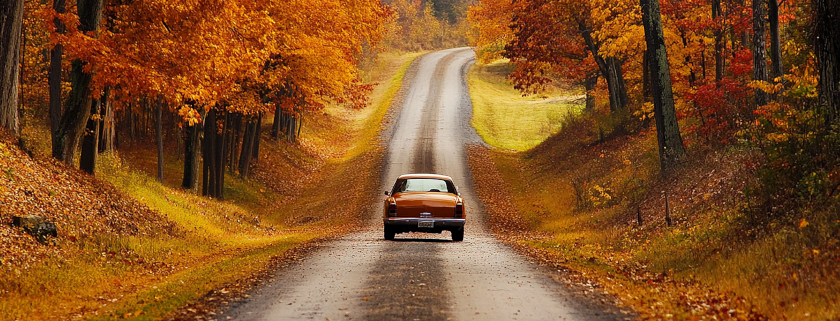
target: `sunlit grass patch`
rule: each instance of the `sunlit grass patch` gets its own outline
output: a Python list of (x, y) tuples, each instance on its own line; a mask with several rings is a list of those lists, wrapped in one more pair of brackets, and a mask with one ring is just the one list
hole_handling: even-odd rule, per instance
[(472, 124), (485, 142), (496, 147), (521, 151), (531, 149), (559, 130), (563, 119), (570, 113), (579, 113), (583, 106), (582, 91), (552, 87), (542, 95), (532, 95), (524, 98), (519, 91), (515, 90), (506, 78), (512, 67), (507, 60), (500, 60), (489, 64), (474, 64), (467, 75), (473, 106), (473, 115)]
[(377, 59), (371, 63), (370, 69), (362, 73), (365, 79), (378, 84), (370, 95), (369, 104), (366, 108), (355, 110), (336, 105), (327, 106), (324, 110), (305, 116), (310, 118), (302, 129), (303, 135), (301, 143), (309, 149), (334, 161), (342, 162), (358, 156), (377, 142), (376, 136), (381, 128), (379, 125), (400, 88), (407, 69), (415, 59), (422, 55), (422, 52), (404, 53), (393, 53), (387, 52), (379, 55)]

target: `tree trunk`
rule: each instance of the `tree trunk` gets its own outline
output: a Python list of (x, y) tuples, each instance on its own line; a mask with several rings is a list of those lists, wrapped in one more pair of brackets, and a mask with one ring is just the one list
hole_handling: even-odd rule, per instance
[(265, 113), (261, 112), (260, 113), (257, 120), (255, 137), (253, 151), (253, 155), (252, 155), (254, 163), (258, 163), (261, 137), (262, 129), (262, 119), (264, 114)]
[(232, 171), (237, 171), (239, 163), (240, 147), (242, 147), (243, 137), (243, 115), (238, 113), (233, 117), (234, 125), (234, 132), (231, 138), (231, 147), (229, 153), (229, 158), (230, 162), (229, 167)]
[[(753, 52), (754, 74), (754, 80), (767, 82), (768, 78), (766, 52), (766, 32), (764, 0), (753, 0)], [(766, 105), (769, 101), (769, 95), (761, 89), (755, 89), (755, 101), (757, 106), (761, 106)]]
[(127, 114), (129, 129), (129, 137), (131, 142), (133, 143), (135, 139), (136, 136), (135, 131), (135, 125), (136, 119), (134, 115), (133, 108), (134, 103), (129, 103), (128, 106), (127, 110)]
[(197, 148), (199, 144), (197, 137), (197, 124), (192, 126), (186, 125), (185, 136), (185, 146), (184, 169), (182, 184), (182, 187), (186, 189), (194, 189), (195, 185), (193, 184), (195, 177), (198, 174), (193, 171), (195, 158), (194, 154), (197, 153)]
[(203, 172), (204, 173), (202, 181), (202, 195), (210, 197), (215, 197), (215, 193), (217, 166), (216, 155), (215, 157), (216, 144), (218, 140), (218, 133), (216, 113), (217, 115), (216, 109), (212, 109), (208, 112), (205, 124), (204, 139), (202, 146), (204, 159)]
[(163, 183), (163, 145), (162, 110), (162, 100), (159, 96), (156, 103), (156, 140), (158, 161), (157, 176), (159, 182)]
[(666, 47), (664, 39), (659, 6), (659, 0), (640, 0), (647, 50), (651, 53), (650, 69), (652, 90), (661, 168), (663, 173), (668, 174), (685, 152), (676, 116)]
[(595, 42), (591, 34), (591, 31), (582, 24), (580, 24), (579, 29), (583, 37), (587, 47), (590, 51), (604, 78), (607, 82), (610, 102), (610, 109), (612, 112), (625, 108), (627, 101), (627, 94), (621, 69), (621, 64), (614, 57), (603, 58), (599, 53), (599, 47)]
[(23, 0), (4, 0), (0, 7), (0, 127), (4, 127), (15, 133), (15, 135), (19, 135), (20, 131), (18, 108), (18, 99), (19, 85), (21, 39), (24, 2)]
[[(57, 130), (53, 138), (53, 156), (58, 159), (68, 164), (72, 164), (79, 140), (83, 134), (83, 130), (89, 117), (92, 103), (90, 84), (93, 76), (84, 70), (86, 63), (77, 59), (72, 62), (71, 79), (71, 92)], [(98, 31), (102, 16), (103, 0), (79, 0), (77, 4), (80, 22), (79, 30), (83, 32)]]
[(779, 0), (768, 0), (768, 12), (770, 32), (770, 41), (771, 39), (770, 50), (771, 66), (770, 70), (772, 78), (775, 79), (783, 76), (783, 72), (782, 56), (780, 40), (779, 13)]
[(287, 140), (290, 144), (296, 142), (296, 128), (297, 130), (296, 122), (296, 118), (293, 113), (288, 115), (287, 134)]
[(279, 138), (280, 128), (281, 119), (282, 111), (280, 106), (279, 104), (275, 106), (274, 121), (272, 125), (271, 136), (272, 138), (277, 139)]
[[(49, 111), (51, 135), (54, 135), (58, 128), (62, 113), (61, 89), (62, 67), (63, 45), (57, 44), (50, 50), (50, 64), (48, 72), (49, 96)], [(54, 0), (53, 4), (53, 8), (57, 13), (61, 14), (65, 13), (65, 0)], [(57, 34), (64, 34), (65, 28), (61, 20), (56, 18), (54, 22)]]
[(79, 141), (84, 132), (84, 128), (87, 121), (90, 117), (91, 105), (93, 101), (89, 85), (91, 81), (91, 75), (83, 71), (85, 63), (79, 60), (72, 61), (71, 82), (71, 92), (68, 98), (65, 110), (60, 121), (58, 129), (53, 137), (53, 157), (67, 164), (72, 165)]
[(827, 129), (837, 122), (840, 115), (840, 39), (836, 34), (840, 18), (840, 3), (835, 0), (812, 0), (812, 6), (815, 10), (814, 19), (814, 46), (819, 68), (819, 89), (820, 103), (825, 116)]
[(625, 80), (623, 74), (622, 66), (623, 62), (613, 57), (607, 58), (607, 60), (610, 67), (610, 74), (613, 79), (617, 93), (616, 96), (619, 101), (618, 109), (622, 109), (629, 105), (629, 97), (627, 92)]
[(214, 196), (220, 199), (223, 199), (224, 182), (224, 174), (226, 163), (227, 163), (225, 157), (229, 148), (229, 139), (231, 131), (230, 129), (231, 117), (229, 112), (224, 112), (224, 126), (221, 132), (217, 134), (217, 140), (215, 145), (216, 167), (216, 181), (214, 187)]
[[(186, 189), (193, 190), (197, 188), (199, 172), (201, 160), (202, 136), (203, 126), (205, 126), (201, 123), (196, 123), (195, 125), (189, 126), (189, 124), (185, 124), (184, 136), (185, 144), (184, 170), (182, 183), (182, 187)], [(204, 114), (203, 110), (199, 112), (203, 116)]]
[(643, 50), (642, 73), (642, 94), (644, 102), (650, 101), (651, 95), (650, 70), (650, 50)]
[(88, 119), (82, 138), (82, 142), (80, 158), (80, 169), (89, 174), (94, 175), (95, 173), (95, 168), (98, 152), (97, 154), (99, 135), (100, 103), (99, 100), (93, 99), (90, 105), (90, 116)]
[(115, 129), (115, 117), (112, 103), (109, 94), (109, 89), (106, 88), (106, 92), (105, 97), (109, 97), (103, 105), (103, 111), (104, 117), (100, 123), (100, 138), (99, 153), (101, 153), (115, 149), (116, 132)]
[(595, 98), (594, 91), (597, 84), (598, 78), (598, 73), (589, 73), (584, 81), (584, 85), (586, 93), (585, 94), (585, 110), (594, 110), (596, 101)]
[(253, 153), (253, 149), (255, 137), (256, 129), (256, 120), (252, 119), (250, 120), (246, 120), (244, 133), (242, 143), (241, 151), (239, 159), (239, 173), (242, 178), (248, 178), (249, 167)]
[(719, 25), (722, 14), (721, 0), (712, 0), (712, 18), (716, 24), (714, 28), (714, 38), (715, 42), (714, 46), (715, 50), (715, 79), (717, 83), (722, 80), (724, 73), (724, 59), (723, 52), (724, 48), (723, 37), (723, 31)]

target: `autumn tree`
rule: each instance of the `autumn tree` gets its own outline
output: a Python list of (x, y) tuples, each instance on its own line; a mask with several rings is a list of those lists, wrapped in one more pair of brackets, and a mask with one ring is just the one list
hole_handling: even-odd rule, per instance
[(467, 38), (468, 26), (459, 9), (465, 7), (468, 1), (462, 0), (447, 0), (431, 1), (409, 0), (382, 1), (387, 4), (394, 14), (396, 19), (389, 23), (389, 33), (386, 42), (388, 47), (401, 50), (421, 50), (442, 49), (467, 45)]
[[(580, 79), (579, 83), (587, 86), (587, 93), (591, 94), (599, 74), (606, 81), (611, 110), (616, 111), (624, 108), (629, 102), (623, 67), (624, 57), (617, 56), (615, 51), (603, 50), (602, 46), (613, 40), (612, 35), (604, 32), (603, 20), (594, 14), (597, 4), (574, 1), (550, 1), (544, 0), (516, 1), (495, 0), (483, 2), (471, 8), (471, 18), (479, 29), (479, 36), (475, 41), (479, 45), (477, 52), (483, 56), (492, 57), (497, 54), (510, 58), (517, 68), (510, 76), (518, 88), (527, 94), (537, 92), (552, 79), (547, 76), (551, 73), (565, 75), (572, 79)], [(500, 30), (502, 26), (509, 26), (510, 32)], [(503, 51), (498, 49), (501, 42), (505, 43)]]
[[(94, 92), (91, 86), (93, 75), (87, 66), (88, 62), (77, 57), (72, 63), (71, 78), (71, 92), (66, 103), (59, 125), (53, 136), (53, 157), (71, 165), (75, 155), (79, 141), (84, 134), (84, 129), (90, 117), (92, 109), (98, 110), (98, 103), (94, 98)], [(87, 32), (94, 32), (99, 29), (102, 18), (103, 0), (80, 0), (77, 5), (78, 11), (78, 33), (80, 37), (88, 37)], [(92, 173), (92, 168), (87, 166), (88, 171)]]
[(20, 48), (21, 31), (22, 25), (24, 2), (23, 0), (8, 0), (0, 4), (0, 126), (8, 129), (16, 134), (20, 131), (19, 125), (18, 104)]
[[(373, 86), (360, 83), (358, 69), (359, 60), (382, 40), (390, 14), (389, 9), (376, 0), (266, 2), (261, 0), (207, 1), (186, 3), (175, 6), (164, 0), (139, 0), (105, 4), (100, 1), (79, 1), (76, 12), (60, 14), (63, 4), (57, 0), (43, 16), (52, 26), (53, 59), (61, 48), (72, 62), (72, 89), (54, 140), (54, 154), (68, 163), (73, 157), (80, 127), (88, 124), (81, 156), (83, 169), (94, 172), (97, 151), (104, 149), (99, 140), (106, 128), (104, 120), (113, 119), (115, 114), (124, 115), (130, 137), (135, 138), (135, 128), (153, 128), (158, 152), (159, 175), (162, 179), (163, 135), (166, 115), (177, 115), (185, 153), (183, 187), (195, 190), (201, 180), (205, 196), (223, 197), (224, 173), (229, 170), (246, 178), (259, 150), (261, 120), (272, 112), (285, 121), (284, 137), (293, 143), (303, 115), (329, 104), (343, 104), (352, 107), (364, 106)], [(100, 29), (99, 20), (107, 23)]]
[(484, 0), (470, 7), (468, 14), (468, 20), (478, 32), (470, 41), (475, 48), (477, 59), (484, 63), (492, 62), (497, 59), (501, 58), (507, 44), (515, 39), (513, 21), (514, 7), (513, 0)]

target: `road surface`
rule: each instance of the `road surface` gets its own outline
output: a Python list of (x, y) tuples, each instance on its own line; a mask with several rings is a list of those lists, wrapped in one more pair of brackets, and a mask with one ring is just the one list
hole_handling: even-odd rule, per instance
[(613, 320), (618, 316), (604, 312), (605, 307), (588, 302), (554, 280), (558, 273), (532, 263), (492, 237), (485, 225), (482, 207), (472, 189), (465, 151), (465, 144), (480, 142), (480, 138), (469, 124), (472, 109), (465, 79), (466, 70), (474, 61), (474, 52), (467, 47), (430, 53), (418, 59), (404, 83), (408, 88), (392, 129), (388, 131), (388, 149), (382, 191), (389, 189), (398, 175), (406, 173), (437, 173), (451, 176), (459, 187), (466, 204), (468, 219), (464, 242), (452, 242), (449, 234), (398, 234), (395, 241), (384, 241), (378, 202), (366, 230), (326, 244), (302, 261), (277, 271), (274, 281), (252, 292), (247, 300), (235, 305), (218, 319), (253, 320)]

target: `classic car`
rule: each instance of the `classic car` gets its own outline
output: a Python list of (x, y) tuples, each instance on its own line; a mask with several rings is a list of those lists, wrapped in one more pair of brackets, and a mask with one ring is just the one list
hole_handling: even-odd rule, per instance
[(406, 174), (399, 177), (396, 181), (391, 191), (385, 191), (386, 198), (384, 202), (383, 218), (384, 228), (384, 238), (392, 241), (397, 233), (414, 232), (439, 233), (446, 230), (451, 232), (453, 241), (462, 241), (464, 236), (464, 228), (466, 219), (463, 199), (449, 176), (430, 174)]

